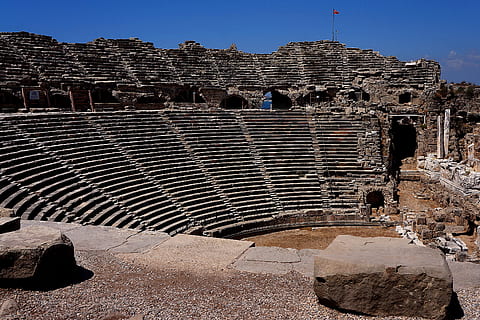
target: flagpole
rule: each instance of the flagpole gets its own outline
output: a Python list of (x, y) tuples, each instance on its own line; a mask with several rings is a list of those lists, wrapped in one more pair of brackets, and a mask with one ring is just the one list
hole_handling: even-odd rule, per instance
[(335, 21), (335, 9), (332, 9), (332, 41), (336, 40), (335, 39), (334, 27)]

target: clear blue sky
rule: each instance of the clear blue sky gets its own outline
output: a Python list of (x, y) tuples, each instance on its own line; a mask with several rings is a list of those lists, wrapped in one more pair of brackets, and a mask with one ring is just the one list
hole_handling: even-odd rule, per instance
[(259, 0), (228, 1), (200, 0), (159, 0), (155, 1), (141, 0), (79, 0), (75, 1), (45, 0), (1, 0), (0, 5), (0, 31), (25, 31), (48, 35), (64, 42), (87, 42), (99, 37), (110, 38), (122, 38), (135, 37), (152, 42), (159, 48), (176, 48), (178, 44), (187, 40), (194, 40), (209, 48), (226, 48), (235, 42), (239, 50), (257, 53), (269, 53), (291, 41), (307, 41), (331, 39), (332, 13), (333, 7), (341, 13), (335, 17), (339, 41), (350, 47), (375, 50), (386, 56), (394, 55), (403, 60), (415, 60), (423, 57), (440, 61), (442, 68), (442, 78), (450, 82), (466, 81), (480, 84), (480, 0), (451, 1), (411, 0), (396, 1), (364, 0), (288, 0), (265, 1)]

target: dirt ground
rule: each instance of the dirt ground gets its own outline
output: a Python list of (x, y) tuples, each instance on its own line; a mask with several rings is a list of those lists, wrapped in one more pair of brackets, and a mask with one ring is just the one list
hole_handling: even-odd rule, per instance
[[(363, 237), (377, 237), (381, 236), (390, 237), (399, 237), (394, 228), (376, 227), (321, 227), (317, 228), (307, 228), (288, 230), (250, 237), (243, 239), (255, 242), (257, 246), (272, 246), (299, 249), (325, 249), (333, 240), (338, 235), (351, 235)], [(399, 185), (399, 207), (405, 209), (409, 212), (420, 213), (424, 213), (431, 217), (433, 209), (443, 207), (438, 202), (431, 200), (425, 190), (419, 182), (413, 181), (402, 181)], [(475, 244), (476, 234), (474, 235), (457, 235), (456, 237), (465, 242), (469, 249), (469, 254), (472, 258), (476, 258), (480, 257), (480, 252)], [(391, 220), (400, 220), (400, 216), (393, 216)], [(449, 224), (454, 225), (454, 223)]]
[(288, 230), (250, 237), (243, 239), (255, 242), (256, 246), (271, 246), (287, 248), (302, 249), (324, 249), (334, 240), (337, 235), (350, 235), (364, 237), (400, 237), (392, 228), (376, 227), (320, 227), (318, 228), (307, 228)]

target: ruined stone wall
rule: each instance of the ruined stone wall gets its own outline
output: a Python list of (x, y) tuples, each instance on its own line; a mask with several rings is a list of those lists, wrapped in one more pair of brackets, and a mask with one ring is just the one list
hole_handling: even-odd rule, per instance
[[(385, 57), (374, 51), (346, 47), (338, 42), (324, 41), (289, 43), (270, 54), (253, 54), (240, 51), (234, 46), (228, 49), (208, 49), (193, 41), (182, 43), (178, 49), (159, 49), (148, 43), (135, 38), (113, 40), (100, 38), (89, 43), (60, 43), (51, 37), (23, 32), (13, 33), (0, 33), (0, 64), (4, 71), (0, 75), (0, 89), (18, 97), (19, 88), (26, 85), (66, 91), (72, 87), (87, 89), (107, 89), (122, 105), (135, 104), (140, 96), (163, 101), (173, 101), (186, 90), (194, 91), (211, 106), (218, 107), (219, 95), (241, 94), (251, 107), (258, 107), (265, 91), (278, 90), (292, 100), (293, 105), (302, 104), (302, 98), (309, 93), (328, 93), (328, 98), (352, 103), (352, 93), (363, 92), (371, 103), (398, 104), (400, 94), (408, 94), (414, 104), (425, 90), (436, 88), (439, 81), (439, 64), (433, 61), (421, 60), (414, 62), (403, 62), (393, 57)], [(218, 90), (211, 99), (213, 89)]]

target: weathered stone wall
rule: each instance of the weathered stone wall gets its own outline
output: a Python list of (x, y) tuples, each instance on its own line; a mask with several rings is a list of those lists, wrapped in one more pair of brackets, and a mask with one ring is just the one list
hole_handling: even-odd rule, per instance
[[(19, 98), (19, 87), (27, 85), (61, 90), (65, 94), (70, 87), (96, 90), (107, 89), (121, 105), (136, 105), (138, 97), (155, 97), (161, 100), (178, 102), (178, 95), (185, 91), (195, 92), (211, 106), (218, 107), (220, 95), (239, 94), (247, 100), (249, 106), (257, 108), (261, 102), (264, 93), (270, 90), (277, 90), (292, 100), (293, 105), (304, 105), (308, 104), (303, 98), (311, 92), (325, 100), (350, 103), (359, 98), (372, 103), (399, 104), (400, 95), (407, 95), (407, 103), (417, 103), (425, 90), (436, 88), (439, 82), (439, 66), (436, 62), (421, 59), (415, 62), (403, 62), (393, 57), (385, 57), (374, 51), (346, 47), (338, 42), (324, 41), (289, 43), (270, 54), (253, 54), (240, 51), (234, 46), (228, 49), (208, 49), (193, 41), (182, 42), (178, 49), (159, 49), (148, 43), (135, 38), (114, 40), (101, 38), (88, 43), (60, 43), (51, 37), (23, 32), (13, 33), (0, 33), (0, 65), (7, 72), (0, 74), (0, 87), (4, 93)], [(220, 94), (210, 95), (205, 91), (214, 88), (219, 90)]]

